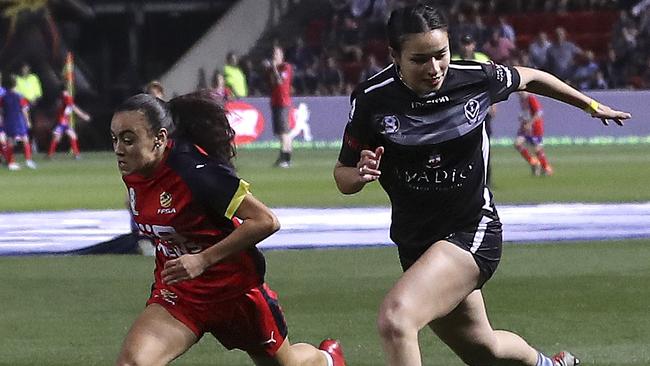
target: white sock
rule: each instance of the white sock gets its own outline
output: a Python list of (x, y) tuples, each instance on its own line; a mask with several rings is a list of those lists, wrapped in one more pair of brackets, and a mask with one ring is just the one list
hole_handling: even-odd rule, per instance
[[(319, 350), (325, 355), (327, 362), (327, 366), (334, 366), (333, 359), (331, 355), (325, 351), (323, 350)], [(553, 366), (552, 364), (551, 366)]]
[(540, 352), (539, 354), (538, 352), (538, 358), (536, 366), (555, 366), (554, 361), (548, 357), (544, 355)]

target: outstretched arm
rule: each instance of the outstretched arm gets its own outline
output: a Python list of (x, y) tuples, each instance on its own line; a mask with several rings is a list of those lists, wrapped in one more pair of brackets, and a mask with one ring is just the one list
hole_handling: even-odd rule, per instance
[(592, 99), (588, 96), (573, 88), (547, 72), (525, 67), (515, 66), (520, 75), (520, 85), (518, 89), (549, 97), (563, 102), (584, 110), (595, 118), (599, 118), (605, 125), (609, 124), (608, 120), (612, 120), (618, 124), (623, 126), (623, 120), (631, 118), (631, 114), (629, 113), (615, 110)]

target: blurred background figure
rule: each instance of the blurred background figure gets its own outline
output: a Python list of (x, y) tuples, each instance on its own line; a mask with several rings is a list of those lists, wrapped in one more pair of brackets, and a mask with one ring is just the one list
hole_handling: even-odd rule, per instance
[(572, 42), (567, 39), (567, 35), (565, 29), (561, 27), (555, 29), (556, 41), (549, 48), (547, 52), (548, 70), (553, 74), (562, 80), (570, 80), (575, 67), (575, 57), (582, 54), (582, 50)]
[(16, 91), (24, 97), (33, 107), (43, 95), (42, 85), (40, 79), (36, 74), (32, 72), (30, 65), (27, 63), (22, 63), (18, 74), (15, 78), (16, 87)]
[(233, 93), (236, 98), (248, 97), (248, 90), (246, 76), (239, 64), (239, 59), (236, 53), (230, 51), (226, 57), (226, 63), (223, 68), (223, 73), (225, 80), (225, 84)]
[[(515, 148), (531, 167), (532, 174), (536, 176), (544, 175), (549, 176), (553, 174), (553, 170), (546, 157), (543, 145), (544, 123), (542, 116), (542, 112), (541, 104), (536, 96), (524, 91), (518, 93), (521, 108), (521, 112), (519, 116), (520, 126), (515, 141)], [(535, 155), (531, 155), (528, 147), (532, 148)]]
[(284, 61), (284, 50), (278, 45), (274, 45), (271, 60), (265, 60), (263, 65), (267, 72), (268, 80), (271, 92), (270, 105), (271, 105), (273, 129), (274, 134), (280, 141), (280, 153), (274, 165), (281, 168), (288, 168), (291, 166), (292, 144), (292, 138), (290, 132), (289, 119), (289, 115), (292, 105), (292, 101), (291, 97), (292, 89), (293, 69), (292, 65)]
[(75, 103), (73, 96), (68, 91), (64, 90), (61, 92), (60, 105), (58, 111), (57, 124), (52, 133), (52, 139), (47, 154), (47, 158), (52, 158), (56, 151), (56, 149), (64, 134), (68, 136), (72, 152), (75, 159), (80, 159), (80, 152), (78, 144), (78, 137), (72, 124), (73, 113), (86, 122), (91, 120), (91, 116), (79, 108)]
[(218, 101), (223, 104), (228, 101), (235, 99), (235, 95), (232, 91), (226, 84), (224, 76), (219, 70), (215, 70), (212, 80), (211, 86), (209, 90), (209, 93), (212, 98)]
[(0, 129), (0, 142), (7, 164), (8, 169), (12, 171), (19, 170), (20, 166), (15, 160), (13, 150), (16, 143), (21, 143), (24, 149), (25, 165), (31, 169), (36, 169), (36, 165), (32, 159), (32, 151), (31, 144), (29, 140), (29, 130), (31, 127), (31, 122), (29, 114), (30, 105), (26, 98), (16, 91), (16, 79), (15, 75), (9, 74), (3, 80), (3, 87), (6, 93), (0, 97), (0, 114), (1, 118)]

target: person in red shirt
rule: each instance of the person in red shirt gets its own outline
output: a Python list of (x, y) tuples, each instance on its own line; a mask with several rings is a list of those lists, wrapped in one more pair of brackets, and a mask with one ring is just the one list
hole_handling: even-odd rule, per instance
[(284, 61), (284, 52), (282, 48), (277, 45), (273, 47), (273, 53), (271, 61), (265, 59), (264, 66), (267, 71), (271, 92), (271, 97), (270, 102), (272, 111), (273, 133), (280, 139), (281, 147), (280, 155), (274, 165), (283, 168), (287, 168), (291, 166), (292, 143), (292, 138), (290, 134), (289, 115), (292, 108), (292, 103), (291, 96), (292, 88), (293, 70), (292, 65)]
[[(536, 96), (524, 91), (518, 92), (521, 109), (521, 112), (519, 117), (520, 125), (515, 142), (515, 148), (528, 163), (531, 167), (532, 171), (535, 176), (539, 176), (543, 174), (549, 176), (553, 174), (553, 170), (546, 157), (543, 145), (544, 123), (542, 116), (543, 111), (540, 103)], [(528, 145), (533, 148), (535, 156), (531, 155), (528, 149)]]
[(206, 333), (210, 333), (228, 349), (237, 348), (246, 351), (256, 365), (307, 366), (346, 366), (339, 342), (331, 339), (323, 341), (319, 348), (303, 343), (291, 345), (288, 340), (286, 323), (276, 295), (265, 282), (265, 260), (255, 245), (279, 229), (279, 223), (273, 212), (250, 193), (248, 183), (237, 176), (232, 162), (235, 152), (233, 139), (235, 132), (229, 124), (223, 107), (207, 93), (194, 93), (174, 98), (168, 103), (147, 94), (134, 95), (118, 107), (111, 121), (111, 136), (118, 167), (127, 189), (129, 206), (140, 231), (154, 240), (156, 247), (154, 281), (146, 306), (127, 334), (118, 357), (117, 365), (165, 365), (185, 352)]
[(70, 124), (70, 120), (73, 113), (80, 117), (83, 121), (89, 121), (91, 117), (77, 106), (74, 101), (74, 97), (71, 94), (64, 90), (61, 95), (61, 104), (58, 109), (57, 116), (57, 125), (52, 132), (52, 139), (47, 154), (47, 158), (52, 158), (61, 139), (64, 134), (68, 136), (73, 154), (77, 160), (80, 156), (80, 151), (78, 145), (78, 138), (76, 133)]

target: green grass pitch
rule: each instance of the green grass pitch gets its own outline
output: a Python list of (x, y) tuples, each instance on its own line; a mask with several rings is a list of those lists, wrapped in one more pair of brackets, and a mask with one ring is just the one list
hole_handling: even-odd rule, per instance
[[(566, 348), (582, 356), (584, 365), (615, 366), (650, 365), (650, 293), (649, 240), (506, 245), (501, 266), (484, 291), (494, 328), (510, 329), (523, 335), (531, 344), (548, 353)], [(125, 333), (146, 300), (152, 276), (153, 258), (136, 256), (48, 256), (42, 257), (0, 257), (0, 365), (112, 365)], [(290, 326), (290, 340), (316, 343), (329, 336), (341, 338), (351, 366), (375, 366), (383, 363), (375, 325), (376, 312), (381, 298), (401, 273), (394, 248), (377, 248), (267, 252), (269, 284), (278, 292)], [(650, 145), (608, 146), (552, 146), (546, 152), (555, 168), (555, 177), (533, 178), (522, 159), (511, 148), (494, 148), (493, 163), (494, 192), (497, 203), (578, 202), (649, 202)], [(61, 155), (50, 161), (38, 160), (39, 170), (12, 172), (0, 169), (0, 211), (16, 211), (124, 208), (124, 189), (110, 153), (86, 153), (80, 162)], [(388, 201), (376, 184), (354, 196), (343, 196), (337, 193), (330, 173), (338, 151), (301, 149), (295, 152), (294, 167), (285, 171), (272, 168), (276, 150), (240, 150), (237, 162), (240, 175), (252, 183), (253, 193), (272, 207), (386, 206)], [(177, 361), (176, 365), (252, 365), (242, 351), (227, 352), (210, 337), (206, 337)], [(455, 366), (462, 363), (426, 329), (420, 336), (425, 365)]]
[[(646, 262), (650, 255), (650, 240), (641, 241), (534, 245), (506, 245), (501, 266), (484, 291), (493, 326), (513, 330), (523, 335), (531, 344), (548, 353), (567, 348), (583, 357), (585, 365), (614, 366), (647, 366), (650, 362), (650, 319), (648, 315), (650, 270)], [(0, 322), (0, 365), (109, 365), (114, 361), (124, 335), (146, 300), (152, 276), (152, 258), (137, 256), (79, 256), (75, 257), (38, 257), (0, 258), (0, 292), (2, 299)], [(383, 363), (375, 328), (376, 312), (381, 298), (401, 273), (394, 248), (379, 248), (266, 252), (269, 265), (268, 282), (279, 293), (289, 326), (291, 340), (315, 343), (330, 336), (341, 338), (351, 366), (377, 366)], [(178, 365), (252, 365), (246, 355), (239, 351), (228, 352), (209, 335), (174, 363)], [(454, 366), (462, 364), (425, 328), (420, 336), (425, 365)]]
[[(555, 170), (553, 177), (532, 177), (526, 164), (513, 148), (498, 147), (493, 149), (493, 188), (496, 203), (580, 202), (650, 201), (650, 191), (647, 187), (650, 177), (650, 144), (636, 145), (582, 146), (553, 146), (547, 148), (547, 155)], [(58, 155), (51, 161), (37, 160), (39, 168), (34, 171), (26, 169), (16, 172), (0, 169), (0, 211), (15, 211), (123, 208), (125, 192), (112, 153), (85, 153), (82, 160), (76, 161), (65, 155)], [(294, 166), (290, 169), (282, 170), (272, 167), (278, 151), (266, 149), (258, 150), (240, 149), (236, 161), (240, 176), (251, 183), (253, 194), (271, 207), (319, 207), (388, 206), (388, 200), (378, 184), (371, 184), (360, 194), (345, 197), (337, 192), (331, 172), (339, 152), (333, 149), (299, 149), (294, 152)]]

